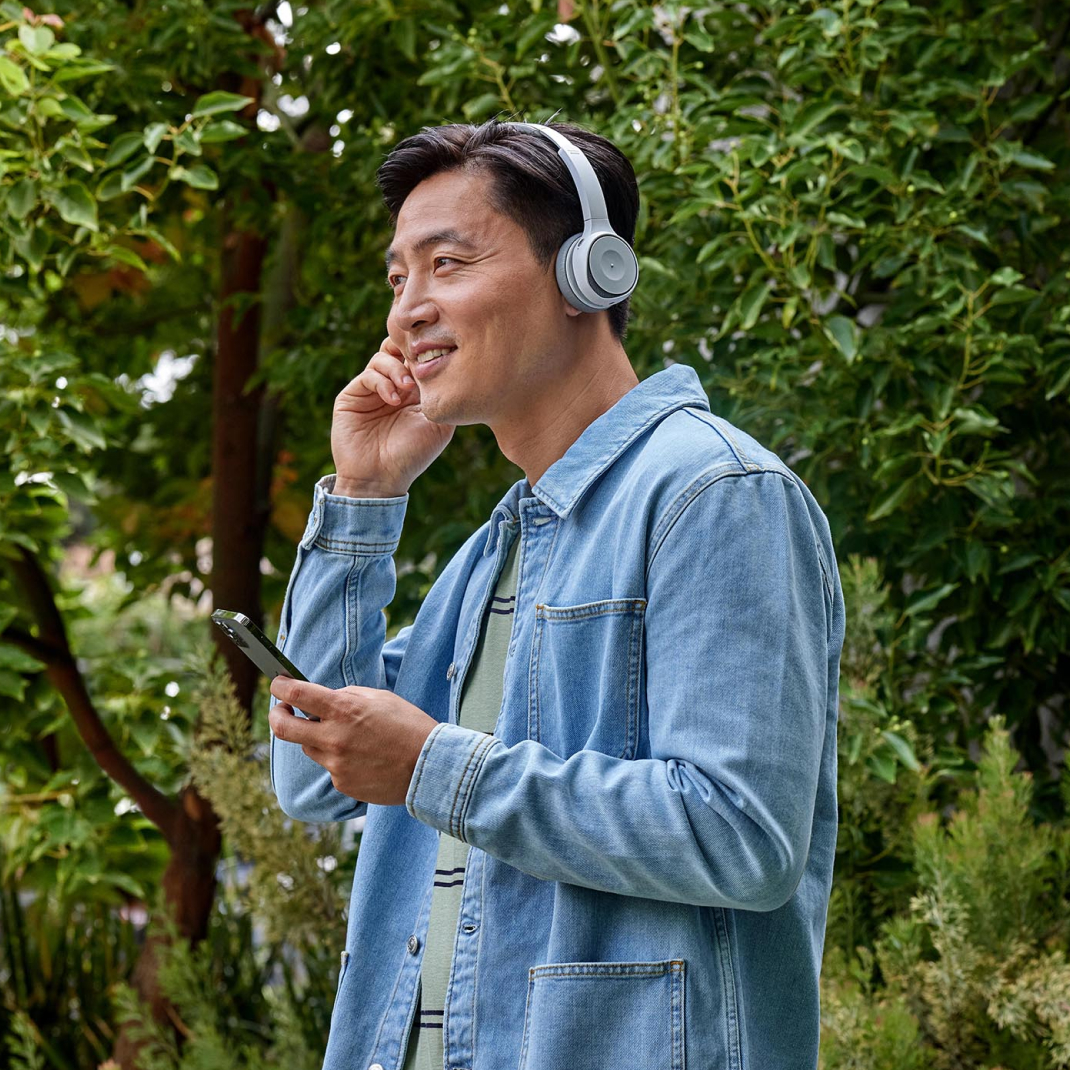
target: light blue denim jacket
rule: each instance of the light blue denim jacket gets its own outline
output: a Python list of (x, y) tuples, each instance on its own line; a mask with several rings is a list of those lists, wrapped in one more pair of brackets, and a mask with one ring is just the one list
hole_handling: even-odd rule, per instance
[[(409, 498), (351, 499), (331, 495), (333, 476), (320, 481), (286, 595), (278, 643), (308, 678), (325, 685), (387, 687), (439, 720), (420, 753), (404, 806), (367, 806), (335, 790), (328, 773), (293, 744), (271, 739), (272, 784), (284, 813), (307, 822), (341, 821), (366, 812), (324, 1070), (398, 1070), (414, 1015), (439, 829), (470, 844), (443, 1031), (447, 1070), (748, 1070), (810, 1070), (817, 1065), (820, 968), (837, 830), (836, 745), (838, 667), (844, 631), (843, 601), (827, 520), (801, 479), (752, 438), (713, 414), (694, 368), (678, 363), (645, 379), (591, 424), (534, 486), (519, 480), (446, 566), (414, 620), (386, 643), (384, 610), (396, 592), (393, 560)], [(520, 537), (516, 610), (504, 678), (504, 697), (493, 737), (456, 724), (459, 700), (489, 598), (509, 547)]]

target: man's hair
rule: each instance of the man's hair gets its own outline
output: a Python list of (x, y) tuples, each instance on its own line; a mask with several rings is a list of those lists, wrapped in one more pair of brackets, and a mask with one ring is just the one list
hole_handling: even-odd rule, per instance
[[(479, 125), (452, 124), (426, 128), (398, 143), (377, 171), (376, 180), (394, 224), (405, 199), (420, 182), (444, 171), (484, 172), (491, 177), (491, 206), (518, 224), (525, 232), (534, 257), (544, 270), (552, 270), (558, 249), (568, 237), (583, 231), (582, 213), (575, 184), (555, 145), (544, 135), (492, 120)], [(622, 152), (606, 138), (573, 124), (554, 122), (553, 126), (586, 154), (602, 188), (610, 222), (617, 234), (633, 245), (640, 198), (633, 168)], [(607, 309), (614, 336), (622, 342), (627, 331), (630, 298)]]

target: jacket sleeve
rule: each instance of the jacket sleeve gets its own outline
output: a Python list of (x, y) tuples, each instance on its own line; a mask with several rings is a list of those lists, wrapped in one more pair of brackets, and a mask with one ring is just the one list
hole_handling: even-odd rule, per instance
[[(298, 549), (284, 601), (277, 645), (309, 680), (334, 689), (354, 685), (393, 690), (412, 626), (403, 627), (392, 640), (384, 643), (386, 627), (385, 607), (392, 601), (397, 583), (393, 557), (399, 540), (409, 496), (378, 499), (354, 499), (331, 495), (335, 478), (329, 475), (316, 484), (314, 505)], [(276, 739), (272, 732), (270, 743), (271, 784), (282, 809), (291, 818), (309, 822), (343, 821), (364, 814), (368, 805), (336, 790), (327, 770), (307, 756), (298, 744)]]
[(405, 801), (411, 815), (534, 876), (621, 894), (703, 905), (756, 910), (775, 910), (793, 895), (807, 860), (828, 708), (828, 660), (834, 593), (801, 488), (786, 474), (768, 471), (711, 478), (684, 504), (650, 552), (645, 626), (650, 758), (628, 760), (585, 749), (564, 759), (532, 739), (510, 746), (493, 736), (445, 722), (434, 728), (420, 753)]

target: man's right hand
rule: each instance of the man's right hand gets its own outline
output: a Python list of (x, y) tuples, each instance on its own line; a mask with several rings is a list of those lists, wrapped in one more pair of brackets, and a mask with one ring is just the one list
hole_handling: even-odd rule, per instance
[(387, 337), (364, 369), (337, 396), (334, 406), (331, 436), (331, 445), (337, 476), (333, 493), (351, 497), (391, 497), (404, 495), (415, 480), (442, 452), (454, 433), (455, 426), (434, 423), (425, 417), (419, 407), (420, 389), (406, 367), (402, 351)]

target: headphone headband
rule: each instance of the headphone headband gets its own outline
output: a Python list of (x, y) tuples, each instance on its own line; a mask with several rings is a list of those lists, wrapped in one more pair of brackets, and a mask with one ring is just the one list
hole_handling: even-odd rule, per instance
[(592, 166), (584, 153), (561, 133), (546, 125), (530, 123), (511, 123), (507, 125), (540, 132), (554, 142), (573, 179), (581, 204), (585, 229), (588, 223), (604, 224), (605, 229), (611, 229), (602, 190)]
[(554, 143), (571, 176), (579, 198), (583, 217), (583, 231), (567, 239), (558, 251), (555, 269), (559, 289), (572, 306), (587, 313), (603, 311), (626, 300), (634, 290), (638, 280), (638, 260), (630, 244), (615, 232), (609, 220), (603, 192), (593, 167), (584, 152), (559, 131), (542, 124), (511, 122), (502, 124), (541, 133)]

